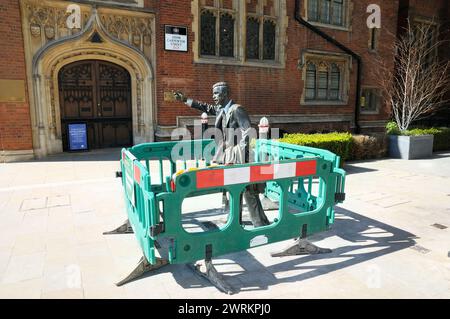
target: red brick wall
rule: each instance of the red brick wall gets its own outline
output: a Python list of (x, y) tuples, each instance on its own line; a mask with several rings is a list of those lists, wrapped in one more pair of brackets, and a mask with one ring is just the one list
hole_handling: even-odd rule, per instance
[[(159, 23), (157, 29), (157, 89), (158, 125), (176, 125), (176, 115), (198, 115), (198, 113), (177, 102), (164, 102), (164, 92), (174, 89), (182, 90), (190, 96), (206, 102), (211, 102), (211, 84), (224, 80), (230, 84), (233, 99), (246, 107), (251, 114), (324, 114), (328, 113), (343, 114), (353, 114), (355, 106), (356, 65), (354, 61), (350, 77), (349, 100), (347, 106), (304, 106), (299, 104), (304, 85), (298, 65), (302, 50), (306, 48), (336, 52), (342, 52), (294, 20), (294, 0), (288, 0), (287, 5), (287, 13), (289, 17), (289, 23), (287, 31), (288, 43), (286, 50), (287, 56), (285, 69), (277, 69), (235, 66), (225, 66), (210, 64), (194, 64), (192, 48), (193, 41), (191, 5), (191, 1), (179, 2), (175, 6), (172, 1), (161, 1), (158, 8)], [(366, 25), (367, 14), (366, 10), (368, 5), (375, 2), (371, 0), (353, 0), (352, 28), (350, 32), (333, 30), (328, 28), (321, 29), (363, 57), (363, 73), (362, 84), (373, 86), (377, 84), (372, 71), (373, 65), (368, 66), (368, 61), (373, 60), (373, 54), (368, 51), (369, 30)], [(188, 26), (190, 31), (189, 38), (189, 52), (185, 53), (164, 51), (164, 24), (174, 24)], [(382, 29), (380, 43), (385, 44), (392, 40), (388, 33), (396, 34), (398, 1), (382, 1)], [(362, 115), (359, 120), (373, 120), (386, 119), (390, 111), (384, 106), (379, 115)], [(384, 44), (378, 51), (384, 58), (392, 60), (391, 52)]]
[[(450, 47), (448, 44), (450, 40), (450, 2), (447, 0), (432, 0), (428, 1), (414, 0), (401, 0), (401, 6), (404, 8), (399, 17), (399, 33), (403, 33), (404, 28), (407, 27), (407, 19), (421, 18), (432, 19), (440, 25), (440, 39), (444, 42), (439, 51), (439, 56), (442, 61), (448, 61), (450, 54)], [(450, 126), (450, 103), (448, 103), (432, 116), (415, 122), (414, 124), (430, 126)], [(447, 95), (446, 100), (450, 102), (450, 91)]]
[[(2, 43), (2, 48), (0, 51), (0, 79), (15, 80), (22, 80), (26, 81), (26, 75), (23, 38), (22, 34), (21, 25), (19, 2), (18, 0), (2, 0), (0, 3), (0, 43)], [(21, 150), (32, 149), (32, 136), (28, 95), (26, 92), (26, 103), (10, 103), (0, 102), (0, 150)]]

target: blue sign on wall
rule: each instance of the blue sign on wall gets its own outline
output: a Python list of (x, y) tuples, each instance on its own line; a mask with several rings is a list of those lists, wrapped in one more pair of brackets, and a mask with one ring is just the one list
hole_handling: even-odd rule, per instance
[(86, 123), (78, 123), (76, 124), (68, 124), (69, 147), (69, 150), (87, 150), (88, 148), (87, 137), (87, 127)]

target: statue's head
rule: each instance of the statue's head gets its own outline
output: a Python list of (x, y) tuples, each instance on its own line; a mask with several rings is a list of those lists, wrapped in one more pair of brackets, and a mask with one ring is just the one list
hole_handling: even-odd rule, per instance
[(213, 85), (213, 99), (215, 103), (224, 106), (228, 103), (229, 99), (229, 87), (227, 83), (225, 82), (219, 82)]

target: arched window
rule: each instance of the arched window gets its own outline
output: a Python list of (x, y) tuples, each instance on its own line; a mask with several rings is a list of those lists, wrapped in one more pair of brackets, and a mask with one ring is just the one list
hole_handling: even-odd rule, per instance
[(342, 101), (342, 80), (341, 69), (337, 63), (321, 62), (308, 62), (306, 68), (305, 91), (305, 100), (314, 101)]
[(252, 0), (247, 2), (246, 35), (246, 58), (256, 60), (275, 60), (276, 56), (275, 52), (276, 46), (276, 38), (277, 18), (275, 8), (275, 2), (272, 0)]
[(226, 13), (221, 15), (220, 24), (220, 41), (219, 48), (220, 56), (230, 57), (234, 57), (234, 21), (233, 17), (229, 14)]
[(275, 60), (275, 52), (276, 24), (274, 21), (268, 20), (264, 22), (263, 35), (263, 59), (266, 60)]
[(201, 13), (201, 55), (216, 55), (216, 18), (213, 12), (206, 10)]
[(247, 59), (259, 59), (259, 22), (257, 18), (252, 17), (248, 17), (247, 20), (247, 38), (246, 55)]

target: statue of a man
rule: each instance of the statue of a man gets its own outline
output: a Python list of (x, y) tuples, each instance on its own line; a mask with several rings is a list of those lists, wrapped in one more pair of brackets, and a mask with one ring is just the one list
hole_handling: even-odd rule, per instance
[[(174, 92), (176, 99), (183, 102), (189, 106), (211, 115), (216, 115), (215, 127), (220, 134), (216, 134), (216, 153), (213, 159), (216, 163), (226, 165), (247, 163), (249, 160), (249, 135), (251, 127), (250, 120), (247, 111), (240, 105), (235, 103), (229, 96), (230, 92), (227, 82), (220, 82), (213, 85), (213, 97), (214, 105), (199, 102), (187, 97), (181, 92)], [(243, 195), (248, 206), (253, 225), (257, 227), (270, 224), (265, 214), (259, 199), (259, 192), (255, 183), (246, 187)]]

